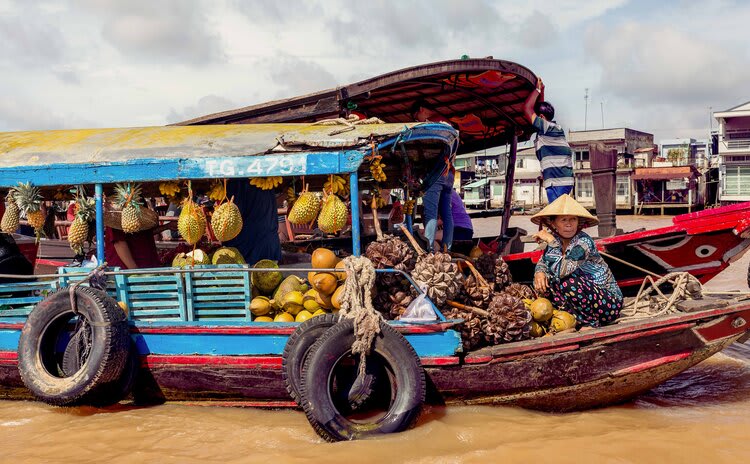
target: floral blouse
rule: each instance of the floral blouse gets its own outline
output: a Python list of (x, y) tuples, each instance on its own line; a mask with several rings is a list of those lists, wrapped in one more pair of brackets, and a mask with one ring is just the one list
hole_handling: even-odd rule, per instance
[(557, 238), (547, 246), (542, 257), (536, 265), (535, 272), (544, 272), (553, 282), (562, 279), (577, 271), (589, 276), (596, 285), (607, 290), (619, 299), (623, 298), (622, 294), (613, 275), (608, 266), (599, 253), (593, 240), (589, 235), (581, 231), (572, 238), (565, 252), (562, 251), (562, 244)]

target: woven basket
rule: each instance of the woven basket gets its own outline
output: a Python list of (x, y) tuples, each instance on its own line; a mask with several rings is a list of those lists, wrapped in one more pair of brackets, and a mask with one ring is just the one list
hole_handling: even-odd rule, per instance
[[(121, 217), (121, 211), (108, 206), (105, 210), (104, 215), (104, 226), (115, 229), (122, 230)], [(155, 228), (159, 222), (157, 213), (146, 207), (141, 207), (142, 215), (142, 225), (138, 232)]]

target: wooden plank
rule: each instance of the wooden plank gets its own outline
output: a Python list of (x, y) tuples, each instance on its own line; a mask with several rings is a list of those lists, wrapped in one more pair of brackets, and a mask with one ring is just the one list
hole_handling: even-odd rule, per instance
[(185, 288), (184, 295), (185, 310), (183, 316), (183, 321), (195, 321), (195, 316), (193, 304), (194, 293), (193, 282), (193, 274), (184, 274), (183, 276)]
[(179, 307), (176, 301), (170, 301), (132, 301), (129, 307), (134, 308), (138, 308), (159, 307), (161, 308), (166, 307), (170, 307), (179, 308)]
[(219, 286), (215, 287), (200, 287), (194, 289), (197, 294), (220, 293), (235, 296), (245, 294), (245, 289), (242, 287), (229, 287)]
[(251, 279), (249, 273), (245, 273), (243, 277), (244, 282), (243, 291), (243, 299), (245, 310), (245, 321), (252, 321), (252, 315), (250, 311), (250, 303), (252, 299)]
[(0, 305), (7, 305), (28, 304), (34, 304), (42, 300), (45, 297), (37, 296), (32, 297), (7, 298), (0, 299)]
[(220, 301), (235, 302), (240, 305), (244, 305), (244, 299), (237, 301), (238, 300), (236, 295), (228, 294), (218, 294), (214, 295), (198, 295), (194, 296), (193, 301), (197, 303), (200, 302), (216, 301)]
[(180, 310), (180, 319), (183, 321), (189, 320), (188, 319), (187, 303), (185, 295), (185, 276), (182, 274), (175, 274), (176, 287), (177, 291), (177, 300)]
[(134, 307), (131, 311), (135, 317), (152, 316), (163, 316), (165, 315), (174, 316), (174, 318), (179, 318), (179, 308), (155, 309), (135, 309)]
[(178, 286), (175, 282), (171, 284), (145, 285), (129, 285), (129, 291), (134, 293), (139, 292), (144, 292), (161, 291), (165, 290), (170, 291), (175, 291)]
[(153, 275), (149, 276), (135, 275), (127, 275), (127, 281), (129, 285), (142, 283), (147, 284), (151, 284), (162, 283), (167, 284), (174, 283), (174, 275)]
[(157, 292), (135, 293), (129, 293), (129, 297), (131, 301), (158, 300), (167, 299), (171, 299), (175, 301), (175, 305), (177, 305), (177, 297), (178, 293), (175, 291), (170, 292)]

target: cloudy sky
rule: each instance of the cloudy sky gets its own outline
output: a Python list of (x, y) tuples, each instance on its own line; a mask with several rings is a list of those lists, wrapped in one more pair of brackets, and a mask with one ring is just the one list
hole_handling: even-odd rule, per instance
[(709, 107), (719, 111), (750, 100), (750, 2), (739, 0), (662, 1), (646, 0), (391, 0), (74, 0), (64, 1), (0, 0), (0, 86), (0, 131), (68, 128), (161, 125), (216, 112), (343, 85), (409, 66), (468, 55), (474, 57), (492, 56), (523, 64), (545, 80), (548, 99), (556, 105), (560, 123), (574, 130), (584, 129), (584, 89), (589, 88), (588, 129), (602, 128), (602, 108), (606, 127), (628, 127), (654, 133), (657, 139), (689, 136), (703, 138), (709, 131)]

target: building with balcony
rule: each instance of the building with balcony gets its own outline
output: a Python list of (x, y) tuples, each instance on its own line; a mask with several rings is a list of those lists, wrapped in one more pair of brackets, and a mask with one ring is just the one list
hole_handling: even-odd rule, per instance
[(719, 201), (724, 204), (746, 201), (750, 201), (750, 101), (724, 111), (714, 113), (714, 118), (719, 122), (718, 139), (719, 173)]
[(588, 208), (595, 208), (593, 181), (590, 163), (589, 146), (595, 143), (602, 143), (606, 150), (616, 150), (618, 155), (616, 189), (616, 208), (631, 210), (634, 206), (634, 184), (631, 178), (635, 168), (649, 166), (653, 155), (654, 140), (652, 134), (627, 128), (616, 128), (584, 131), (570, 131), (568, 135), (568, 142), (574, 154), (574, 165), (575, 185), (574, 196), (582, 205)]
[(710, 151), (709, 141), (706, 139), (682, 138), (680, 139), (668, 139), (662, 140), (659, 144), (659, 160), (662, 162), (668, 162), (672, 166), (685, 166), (694, 165), (700, 169), (704, 169), (708, 167), (708, 159)]

